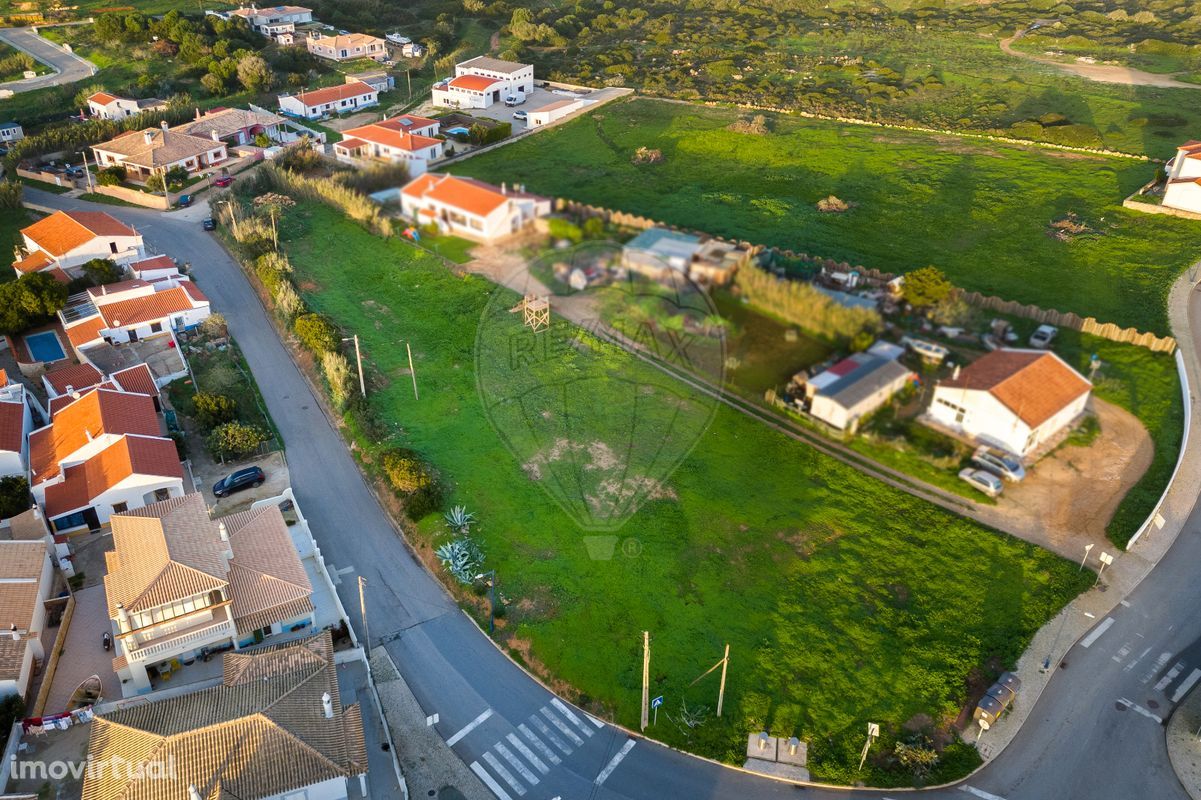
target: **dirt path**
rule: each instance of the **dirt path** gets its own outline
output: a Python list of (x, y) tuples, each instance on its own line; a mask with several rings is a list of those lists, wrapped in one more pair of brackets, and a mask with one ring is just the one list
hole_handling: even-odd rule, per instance
[(1031, 531), (1031, 540), (1068, 557), (1081, 554), (1086, 543), (1105, 543), (1107, 526), (1121, 500), (1151, 465), (1154, 449), (1150, 436), (1137, 418), (1126, 410), (1093, 397), (1092, 406), (1100, 425), (1100, 433), (1090, 447), (1063, 446), (1038, 463), (1024, 482), (1009, 486), (995, 509), (1012, 529)]
[(1065, 72), (1094, 81), (1133, 86), (1146, 86), (1160, 88), (1170, 88), (1201, 89), (1201, 85), (1176, 80), (1173, 74), (1158, 74), (1116, 65), (1092, 64), (1077, 62), (1060, 62), (1048, 57), (1039, 56), (1014, 49), (1011, 44), (1021, 37), (1021, 32), (1014, 36), (1001, 40), (999, 44), (1002, 51), (1009, 55), (1055, 67)]

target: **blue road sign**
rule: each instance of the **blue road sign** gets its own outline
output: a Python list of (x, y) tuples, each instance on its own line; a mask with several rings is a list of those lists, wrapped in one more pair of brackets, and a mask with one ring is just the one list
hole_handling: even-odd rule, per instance
[(663, 704), (664, 699), (663, 696), (658, 696), (651, 700), (651, 708), (656, 709)]

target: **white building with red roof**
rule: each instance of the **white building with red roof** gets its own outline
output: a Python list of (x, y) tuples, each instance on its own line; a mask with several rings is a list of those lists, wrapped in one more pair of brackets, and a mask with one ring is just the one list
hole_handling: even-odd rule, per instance
[(45, 603), (54, 585), (53, 566), (47, 544), (43, 540), (0, 541), (0, 628), (5, 632), (0, 638), (0, 697), (27, 694), (30, 680), (35, 672), (35, 662), (45, 663), (45, 655), (40, 638), (45, 629), (46, 615)]
[(81, 357), (88, 348), (105, 344), (133, 342), (148, 338), (194, 327), (210, 315), (211, 309), (207, 296), (192, 282), (187, 280), (151, 282), (137, 278), (96, 287), (69, 298), (67, 305), (58, 314), (68, 339)]
[(1166, 183), (1162, 202), (1164, 206), (1194, 213), (1201, 213), (1201, 141), (1189, 141), (1177, 148), (1177, 154), (1165, 165)]
[(281, 26), (311, 23), (313, 19), (313, 14), (311, 9), (305, 7), (282, 5), (271, 6), (260, 8), (253, 4), (249, 7), (240, 7), (224, 14), (227, 18), (238, 17), (244, 19), (253, 30), (269, 34), (272, 30)]
[(334, 144), (334, 154), (340, 160), (350, 163), (361, 163), (373, 160), (395, 164), (402, 163), (408, 167), (410, 178), (426, 173), (430, 164), (444, 156), (444, 140), (434, 138), (440, 124), (435, 120), (409, 115), (403, 115), (343, 131), (343, 140)]
[(520, 189), (512, 190), (504, 185), (498, 187), (474, 179), (428, 173), (411, 181), (401, 189), (402, 212), (420, 224), (435, 224), (442, 232), (485, 243), (496, 242), (520, 232), (536, 219), (550, 213), (550, 199), (527, 193)]
[(161, 422), (152, 399), (147, 395), (99, 387), (82, 394), (54, 412), (52, 422), (29, 435), (29, 468), (31, 491), (53, 529), (58, 532), (100, 527), (114, 514), (183, 494), (183, 472), (174, 442), (162, 434)]
[(487, 108), (510, 95), (528, 95), (534, 91), (534, 71), (532, 65), (502, 60), (486, 56), (480, 56), (455, 65), (455, 76), (434, 86), (432, 92), (433, 105), (457, 108)]
[(106, 258), (121, 264), (143, 257), (145, 253), (142, 236), (137, 230), (104, 212), (88, 211), (57, 211), (52, 214), (22, 229), (22, 255), (13, 264), (14, 271), (19, 275), (35, 272), (48, 272), (59, 277), (78, 277), (79, 271), (75, 268), (92, 259)]
[(83, 394), (101, 388), (146, 395), (151, 398), (156, 411), (161, 411), (160, 383), (146, 363), (139, 363), (106, 376), (94, 365), (86, 361), (46, 372), (43, 376), (43, 384), (49, 399), (49, 412), (51, 417)]
[(385, 41), (378, 37), (360, 33), (325, 35), (321, 34), (311, 35), (306, 39), (307, 50), (313, 55), (337, 62), (366, 58), (382, 61), (387, 59), (387, 50)]
[(277, 97), (281, 114), (308, 119), (316, 119), (337, 114), (354, 112), (361, 109), (378, 105), (378, 90), (365, 82), (354, 80), (339, 85), (291, 94), (284, 94)]
[(135, 99), (124, 98), (104, 91), (98, 91), (89, 96), (87, 100), (88, 112), (94, 117), (107, 120), (119, 120), (149, 111), (165, 108), (167, 104), (163, 100), (155, 98)]
[(28, 468), (28, 435), (33, 429), (33, 397), (19, 381), (10, 381), (5, 370), (0, 369), (0, 477), (15, 475), (25, 475)]

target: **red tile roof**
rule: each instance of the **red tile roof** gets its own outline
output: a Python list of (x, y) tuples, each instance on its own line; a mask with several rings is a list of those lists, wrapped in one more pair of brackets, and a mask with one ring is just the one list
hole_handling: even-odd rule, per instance
[(409, 114), (403, 114), (384, 121), (386, 123), (396, 122), (400, 127), (398, 129), (410, 130), (414, 128), (423, 128), (439, 125), (439, 121), (435, 119)]
[(136, 231), (105, 212), (81, 211), (58, 211), (21, 230), (20, 232), (52, 256), (62, 256), (99, 236), (138, 236)]
[(87, 102), (96, 102), (102, 105), (107, 105), (121, 98), (119, 98), (106, 92), (95, 92), (87, 98)]
[(180, 282), (180, 287), (191, 299), (197, 303), (208, 303), (209, 299), (205, 294), (194, 282), (189, 280)]
[(164, 255), (158, 255), (152, 257), (133, 262), (129, 264), (130, 269), (136, 271), (166, 269), (172, 269), (176, 268), (176, 264), (171, 257)]
[(1049, 352), (1018, 350), (997, 350), (985, 355), (963, 369), (957, 378), (941, 381), (939, 385), (954, 388), (987, 391), (1031, 428), (1037, 427), (1089, 391), (1091, 384), (1054, 354)]
[(402, 188), (402, 193), (411, 197), (428, 198), (476, 216), (486, 216), (497, 208), (507, 202), (509, 198), (494, 186), (472, 179), (439, 174), (426, 173)]
[(368, 84), (361, 81), (355, 81), (348, 83), (300, 93), (297, 96), (305, 107), (312, 107), (363, 96), (369, 94), (378, 94), (377, 90)]
[(483, 92), (488, 90), (493, 84), (502, 82), (501, 79), (491, 78), (475, 75), (464, 75), (454, 78), (449, 82), (449, 86), (466, 90)]
[(99, 306), (99, 311), (106, 328), (125, 328), (160, 320), (195, 307), (191, 292), (180, 286), (143, 297), (136, 297)]
[(159, 436), (159, 423), (151, 398), (144, 395), (105, 390), (97, 390), (83, 395), (80, 399), (63, 407), (54, 415), (52, 424), (30, 434), (30, 467), (35, 485), (59, 473), (61, 461), (69, 457), (93, 439), (106, 434), (139, 434), (149, 436)]
[(104, 376), (96, 367), (89, 363), (82, 363), (64, 367), (46, 372), (44, 377), (57, 394), (61, 395), (67, 392), (69, 387), (80, 390), (93, 386), (103, 381)]
[(123, 391), (151, 395), (158, 395), (159, 391), (152, 373), (147, 364), (142, 363), (114, 373), (111, 377)]
[(105, 328), (104, 320), (98, 314), (75, 325), (65, 328), (68, 339), (74, 346), (79, 347), (86, 345), (100, 339), (100, 331)]
[(157, 437), (123, 436), (118, 441), (81, 463), (64, 469), (64, 481), (47, 487), (45, 508), (47, 517), (52, 518), (87, 507), (104, 492), (112, 488), (131, 475), (143, 475), (166, 478), (182, 478), (182, 468), (175, 445), (171, 440)]
[(13, 267), (18, 271), (25, 274), (31, 273), (39, 271), (53, 263), (49, 256), (41, 250), (35, 250), (25, 257), (13, 263)]
[(0, 402), (0, 451), (21, 452), (24, 441), (24, 404), (20, 402)]
[(124, 280), (98, 286), (89, 287), (86, 291), (94, 299), (101, 298), (110, 295), (141, 288), (150, 288), (152, 285), (148, 282), (137, 278), (133, 279)]
[[(410, 133), (395, 119), (393, 119), (345, 130), (343, 135), (374, 143), (391, 148), (412, 152), (440, 144), (440, 140)], [(342, 145), (351, 149), (361, 145), (352, 145), (344, 140)]]
[(7, 386), (9, 382), (6, 370), (0, 367), (0, 387)]

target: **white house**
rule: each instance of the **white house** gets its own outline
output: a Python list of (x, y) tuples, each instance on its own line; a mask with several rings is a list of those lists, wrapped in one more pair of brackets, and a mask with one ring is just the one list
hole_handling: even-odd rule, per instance
[(165, 108), (167, 104), (163, 100), (155, 98), (135, 99), (124, 98), (105, 92), (101, 91), (92, 94), (87, 99), (89, 113), (94, 117), (109, 120), (118, 120), (133, 116), (147, 111)]
[(145, 253), (142, 236), (136, 230), (104, 212), (86, 211), (58, 211), (21, 230), (24, 255), (12, 265), (18, 275), (41, 271), (50, 272), (57, 270), (70, 274), (78, 273), (75, 268), (92, 259), (105, 258), (123, 264), (143, 257)]
[(343, 131), (343, 140), (334, 144), (334, 152), (337, 159), (353, 163), (371, 159), (408, 165), (410, 178), (426, 173), (430, 163), (444, 157), (444, 141), (433, 137), (438, 131), (439, 123), (435, 120), (409, 115), (403, 115)]
[(514, 191), (504, 186), (499, 188), (475, 179), (428, 173), (409, 182), (401, 189), (401, 204), (403, 213), (421, 224), (434, 224), (443, 232), (486, 243), (498, 241), (519, 232), (537, 218), (550, 212), (550, 200), (520, 190)]
[(251, 29), (266, 35), (270, 35), (268, 28), (278, 28), (282, 26), (290, 26), (294, 29), (295, 25), (313, 22), (312, 10), (304, 7), (282, 5), (259, 8), (253, 4), (249, 7), (243, 7), (227, 12), (229, 18), (237, 17), (246, 20)]
[(45, 541), (0, 541), (0, 627), (5, 632), (0, 638), (0, 697), (14, 694), (23, 696), (27, 693), (35, 662), (44, 662), (45, 653), (40, 641), (46, 618), (45, 604), (53, 585), (53, 563)]
[(534, 73), (532, 65), (506, 61), (486, 56), (481, 56), (456, 64), (454, 77), (442, 83), (435, 85), (432, 91), (432, 101), (435, 105), (457, 108), (487, 108), (511, 94), (531, 94), (534, 87)]
[(277, 96), (280, 112), (287, 115), (309, 119), (317, 119), (335, 114), (353, 112), (364, 108), (378, 105), (379, 91), (369, 84), (361, 81), (349, 81), (343, 84), (309, 91), (303, 91), (295, 95), (287, 94)]
[(912, 379), (912, 372), (897, 360), (905, 352), (903, 348), (878, 341), (869, 351), (855, 354), (839, 362), (805, 382), (804, 389), (809, 414), (839, 430), (854, 432), (860, 421), (880, 408)]
[(183, 496), (183, 472), (174, 442), (163, 435), (153, 398), (144, 394), (97, 387), (68, 402), (55, 410), (50, 424), (33, 432), (29, 437), (30, 489), (54, 531), (62, 532), (85, 528), (96, 529), (108, 521), (110, 516), (170, 497)]
[(45, 413), (31, 392), (26, 391), (24, 384), (18, 381), (10, 381), (5, 370), (0, 368), (0, 477), (26, 474), (28, 467), (28, 435), (33, 429), (33, 414), (35, 407), (40, 418)]
[(68, 304), (57, 313), (69, 340), (77, 352), (106, 343), (127, 343), (194, 327), (211, 315), (210, 301), (196, 284), (188, 280), (149, 282), (137, 278), (91, 288), (69, 300)]
[(1162, 202), (1163, 206), (1193, 213), (1201, 213), (1201, 141), (1189, 141), (1177, 148), (1176, 155), (1165, 164), (1166, 182)]
[(578, 99), (562, 99), (528, 112), (526, 124), (529, 128), (539, 127), (553, 123), (571, 114), (583, 109), (586, 105), (585, 101)]
[(150, 128), (140, 131), (128, 131), (106, 142), (91, 146), (100, 169), (111, 166), (124, 166), (130, 178), (144, 180), (155, 174), (163, 174), (177, 166), (192, 174), (217, 166), (229, 158), (226, 144), (216, 135), (196, 136), (172, 129), (163, 121), (159, 129)]
[(116, 645), (113, 666), (122, 681), (125, 696), (146, 693), (152, 689), (147, 669), (171, 660), (193, 657), (206, 648), (252, 646), (270, 636), (311, 627), (314, 622), (313, 589), (278, 505), (268, 505), (211, 521), (202, 494), (192, 493), (112, 516), (113, 550), (106, 554), (105, 589)]
[(369, 58), (379, 61), (387, 60), (387, 50), (385, 41), (381, 38), (359, 33), (327, 35), (316, 34), (306, 39), (306, 47), (313, 55), (337, 62), (362, 58)]
[(24, 138), (23, 128), (19, 123), (10, 121), (0, 123), (0, 143), (5, 144), (9, 144), (20, 140)]
[(1020, 456), (1029, 455), (1057, 434), (1070, 426), (1084, 413), (1091, 391), (1091, 384), (1055, 354), (1046, 350), (995, 350), (956, 372), (951, 379), (942, 381), (936, 386), (927, 415), (933, 424), (982, 443), (1000, 447)]
[(390, 73), (383, 69), (354, 73), (346, 75), (345, 80), (346, 83), (362, 82), (367, 84), (381, 93), (387, 92), (395, 87), (395, 79)]

